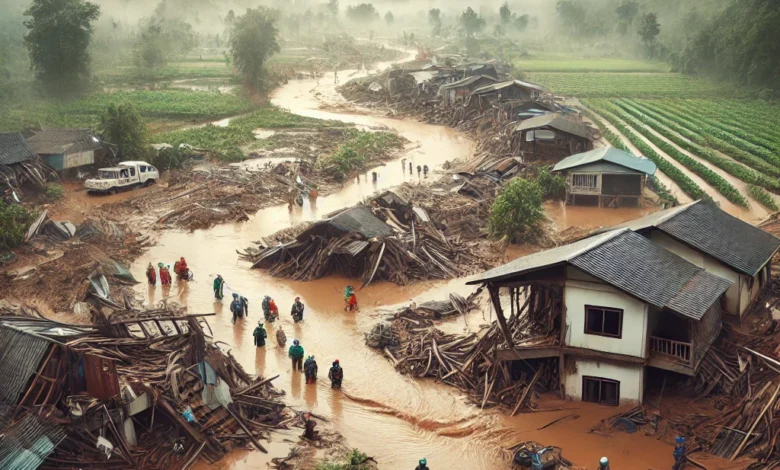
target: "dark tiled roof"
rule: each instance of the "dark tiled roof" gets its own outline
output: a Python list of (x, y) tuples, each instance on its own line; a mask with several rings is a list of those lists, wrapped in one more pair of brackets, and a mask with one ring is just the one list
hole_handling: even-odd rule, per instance
[(26, 161), (37, 159), (37, 155), (30, 149), (22, 135), (17, 132), (11, 132), (7, 133), (0, 133), (0, 165), (9, 165)]
[(393, 234), (392, 228), (383, 221), (375, 216), (369, 207), (360, 205), (348, 209), (331, 218), (316, 223), (297, 236), (297, 240), (301, 240), (308, 239), (311, 235), (328, 233), (333, 234), (359, 233), (367, 239), (377, 237), (388, 236)]
[(724, 212), (713, 201), (697, 201), (690, 204), (657, 213), (622, 225), (633, 230), (639, 231), (654, 227), (690, 246), (699, 251), (709, 255), (737, 271), (754, 277), (780, 247), (780, 239), (769, 233)]
[(707, 273), (693, 264), (655, 244), (646, 238), (627, 229), (606, 232), (571, 244), (528, 256), (489, 271), (470, 283), (477, 283), (520, 275), (531, 271), (565, 263), (574, 266), (635, 297), (659, 308), (668, 308), (693, 319), (699, 319), (732, 283)]
[(515, 127), (514, 132), (530, 129), (535, 129), (545, 127), (550, 127), (575, 135), (589, 139), (593, 138), (593, 131), (585, 124), (568, 119), (557, 113), (546, 114), (528, 119), (521, 122)]
[(49, 155), (53, 155), (98, 149), (102, 146), (99, 139), (87, 129), (47, 129), (45, 130), (37, 131), (34, 136), (30, 137), (27, 142), (32, 151), (38, 154)]

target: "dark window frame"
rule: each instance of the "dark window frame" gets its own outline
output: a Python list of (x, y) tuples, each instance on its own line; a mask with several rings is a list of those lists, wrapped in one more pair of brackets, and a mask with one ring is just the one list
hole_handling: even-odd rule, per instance
[[(585, 305), (584, 333), (587, 334), (612, 338), (622, 339), (622, 328), (623, 324), (624, 310), (619, 308), (607, 307), (592, 305)], [(590, 309), (595, 309), (605, 311), (619, 312), (619, 321), (618, 334), (605, 333), (603, 330), (604, 328), (604, 323), (606, 316), (602, 316), (602, 331), (590, 330), (588, 327), (589, 323), (588, 318)]]
[[(620, 402), (620, 381), (601, 377), (589, 376), (582, 376), (582, 401), (595, 403), (606, 406), (619, 406)], [(614, 384), (616, 388), (615, 403), (603, 401), (602, 399), (602, 388), (604, 382)], [(586, 399), (585, 391), (587, 390), (586, 385), (587, 380), (595, 381), (599, 383), (598, 399), (595, 401)]]

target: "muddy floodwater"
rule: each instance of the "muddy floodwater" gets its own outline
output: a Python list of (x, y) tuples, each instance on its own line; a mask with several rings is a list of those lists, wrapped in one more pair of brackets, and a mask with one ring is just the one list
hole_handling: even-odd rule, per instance
[[(374, 170), (380, 174), (377, 183), (371, 183), (370, 171), (345, 185), (342, 190), (290, 212), (286, 205), (261, 210), (246, 223), (222, 225), (194, 232), (165, 231), (159, 235), (157, 245), (135, 261), (131, 269), (137, 279), (145, 279), (144, 270), (148, 262), (170, 264), (183, 255), (196, 276), (194, 282), (174, 284), (168, 291), (141, 285), (136, 289), (153, 305), (165, 298), (187, 305), (191, 313), (217, 313), (209, 319), (216, 340), (224, 342), (248, 372), (268, 376), (279, 375), (273, 385), (286, 392), (285, 401), (296, 410), (311, 410), (328, 419), (349, 444), (376, 458), (382, 469), (412, 469), (423, 456), (434, 469), (486, 469), (509, 468), (500, 455), (500, 448), (528, 439), (563, 447), (563, 455), (578, 464), (594, 468), (600, 456), (608, 455), (615, 468), (669, 468), (673, 462), (671, 446), (642, 435), (616, 434), (607, 438), (586, 431), (600, 420), (620, 410), (583, 403), (544, 399), (541, 406), (552, 411), (509, 417), (495, 410), (481, 410), (465, 401), (458, 391), (430, 380), (415, 380), (399, 375), (382, 355), (364, 345), (363, 332), (403, 303), (445, 298), (453, 290), (465, 295), (470, 291), (463, 279), (446, 282), (426, 282), (407, 287), (378, 282), (357, 293), (362, 311), (350, 313), (343, 312), (342, 288), (347, 284), (360, 285), (356, 280), (333, 277), (305, 283), (275, 279), (239, 260), (236, 253), (264, 236), (299, 222), (320, 219), (324, 214), (353, 204), (378, 191), (409, 181), (420, 181), (401, 168), (400, 159)], [(274, 103), (301, 115), (393, 129), (411, 142), (406, 158), (434, 169), (434, 175), (445, 161), (470, 156), (475, 146), (465, 135), (447, 128), (374, 116), (365, 111), (351, 114), (322, 110), (321, 102), (333, 105), (342, 102), (335, 92), (333, 73), (317, 82), (313, 80), (292, 81), (273, 94)], [(234, 454), (216, 468), (265, 469), (271, 458), (285, 456), (301, 430), (271, 434), (270, 453), (249, 452)], [(306, 385), (301, 374), (293, 371), (285, 349), (278, 347), (274, 339), (277, 328), (284, 328), (289, 342), (298, 338), (308, 355), (316, 355), (321, 377), (317, 385)], [(263, 295), (272, 295), (280, 309), (281, 321), (267, 326), (269, 339), (265, 348), (254, 348), (252, 332), (262, 314), (260, 305)], [(490, 309), (446, 321), (442, 327), (449, 332), (471, 331), (491, 322)], [(228, 305), (233, 291), (249, 298), (249, 317), (232, 326)], [(346, 373), (342, 391), (332, 391), (327, 380), (327, 367), (338, 357)], [(307, 307), (303, 323), (294, 325), (289, 308), (297, 295)], [(217, 273), (226, 278), (225, 300), (214, 303), (211, 284)], [(536, 432), (539, 427), (572, 412), (581, 418)], [(523, 254), (525, 249), (513, 249), (513, 255)], [(338, 72), (344, 82), (350, 73)]]

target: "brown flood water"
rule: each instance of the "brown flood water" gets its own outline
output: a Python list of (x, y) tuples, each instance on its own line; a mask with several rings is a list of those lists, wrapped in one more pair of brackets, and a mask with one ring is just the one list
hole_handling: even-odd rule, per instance
[[(296, 410), (310, 410), (328, 418), (349, 444), (375, 457), (383, 469), (412, 469), (419, 458), (426, 457), (434, 469), (485, 469), (508, 468), (500, 456), (500, 448), (527, 439), (563, 447), (566, 458), (594, 469), (600, 456), (608, 455), (616, 468), (670, 468), (672, 447), (645, 436), (621, 434), (605, 437), (585, 432), (601, 419), (616, 413), (618, 409), (583, 403), (548, 401), (543, 407), (567, 409), (508, 417), (494, 410), (482, 411), (466, 402), (458, 391), (430, 380), (414, 380), (398, 374), (386, 358), (364, 345), (363, 332), (396, 308), (414, 298), (417, 302), (444, 298), (453, 290), (465, 295), (470, 291), (462, 279), (445, 282), (425, 282), (406, 287), (377, 282), (358, 293), (362, 312), (344, 313), (341, 293), (345, 284), (359, 285), (359, 281), (333, 277), (306, 283), (275, 279), (237, 259), (236, 250), (249, 246), (254, 240), (301, 221), (318, 219), (327, 212), (353, 204), (378, 190), (394, 186), (409, 178), (397, 160), (380, 169), (379, 182), (370, 184), (366, 175), (346, 185), (341, 191), (290, 213), (285, 205), (261, 210), (246, 223), (222, 225), (191, 233), (163, 231), (156, 246), (135, 261), (131, 269), (136, 278), (143, 279), (147, 262), (172, 264), (183, 255), (196, 276), (193, 282), (176, 284), (167, 292), (141, 285), (136, 290), (154, 304), (164, 296), (187, 305), (192, 313), (217, 313), (209, 318), (216, 340), (224, 341), (248, 372), (268, 376), (281, 375), (273, 383), (286, 393), (286, 402)], [(300, 114), (392, 128), (418, 146), (413, 152), (415, 159), (435, 168), (447, 160), (472, 155), (473, 143), (456, 131), (436, 126), (361, 115), (327, 113), (320, 110), (312, 91), (335, 100), (332, 82), (318, 87), (315, 81), (292, 81), (273, 96), (276, 103)], [(215, 468), (265, 469), (271, 458), (285, 456), (301, 431), (271, 433), (270, 455), (257, 452), (235, 454)], [(286, 332), (289, 344), (293, 338), (299, 339), (307, 354), (315, 354), (320, 368), (320, 381), (315, 385), (305, 385), (301, 374), (293, 372), (285, 349), (278, 348), (273, 337), (280, 326)], [(280, 307), (282, 321), (267, 326), (269, 337), (266, 348), (254, 348), (251, 333), (261, 316), (260, 301), (265, 294), (272, 296)], [(472, 330), (490, 322), (490, 309), (447, 320), (442, 327), (449, 332)], [(239, 292), (250, 299), (250, 317), (232, 326), (228, 305), (232, 292)], [(343, 391), (331, 391), (327, 379), (327, 367), (338, 357), (346, 372)], [(288, 312), (295, 296), (300, 296), (306, 307), (304, 322), (295, 326)], [(217, 273), (226, 279), (226, 300), (214, 303), (210, 284)], [(572, 411), (582, 418), (535, 432), (537, 428)], [(507, 254), (511, 257), (523, 254), (528, 250), (519, 246)]]

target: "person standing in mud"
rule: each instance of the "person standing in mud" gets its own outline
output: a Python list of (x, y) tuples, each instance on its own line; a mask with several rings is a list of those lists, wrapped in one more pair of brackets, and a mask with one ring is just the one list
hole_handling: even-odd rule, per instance
[(423, 458), (419, 460), (418, 465), (415, 470), (428, 470), (431, 468), (427, 466), (427, 460), (424, 458)]
[(296, 297), (294, 302), (292, 306), (291, 313), (293, 319), (295, 323), (297, 323), (303, 320), (304, 306), (300, 300), (300, 297)]
[(292, 364), (293, 370), (303, 371), (303, 364), (304, 350), (297, 339), (293, 341), (293, 345), (289, 349), (288, 355), (292, 360)]
[(685, 447), (686, 440), (684, 437), (678, 436), (675, 439), (675, 448), (673, 454), (675, 461), (673, 468), (673, 470), (681, 470), (685, 468), (687, 459), (686, 456), (686, 445)]
[(419, 165), (417, 165), (416, 170), (417, 168), (418, 178), (421, 176), (422, 167)]
[(423, 166), (423, 173), (425, 178), (427, 178), (429, 170), (429, 168), (426, 163), (426, 165)]
[(413, 175), (413, 163), (411, 162), (409, 162), (409, 171), (410, 175)]
[(154, 267), (151, 262), (150, 262), (147, 268), (146, 273), (149, 285), (154, 286), (156, 285), (156, 272)]
[(309, 356), (304, 363), (304, 369), (306, 381), (306, 384), (314, 384), (317, 379), (318, 367), (314, 356)]
[(258, 321), (258, 324), (253, 333), (254, 339), (254, 343), (256, 347), (265, 347), (265, 341), (267, 337), (267, 332), (264, 328), (264, 326), (261, 321)]
[(354, 288), (349, 284), (345, 289), (344, 295), (345, 303), (345, 311), (351, 311), (355, 310), (359, 311), (359, 308), (356, 296), (354, 292)]
[(341, 367), (338, 358), (332, 364), (332, 366), (329, 370), (328, 377), (331, 381), (332, 388), (341, 388), (343, 377), (343, 370)]
[(221, 275), (218, 274), (213, 283), (213, 288), (215, 299), (220, 300), (223, 298), (223, 294), (224, 280)]

